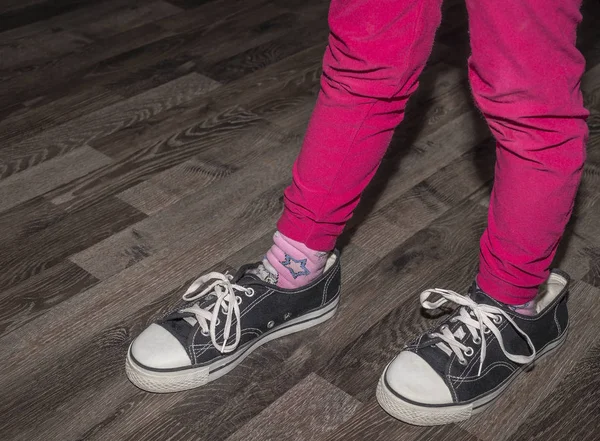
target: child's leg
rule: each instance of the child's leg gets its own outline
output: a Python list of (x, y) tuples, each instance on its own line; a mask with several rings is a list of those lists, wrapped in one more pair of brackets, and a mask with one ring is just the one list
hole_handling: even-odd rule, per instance
[(475, 98), (497, 140), (496, 180), (490, 203), (488, 227), (481, 240), (480, 270), (477, 279), (480, 289), (473, 287), (468, 297), (442, 288), (421, 293), (421, 304), (428, 309), (435, 309), (449, 302), (460, 305), (438, 327), (423, 334), (407, 344), (403, 350), (386, 368), (378, 386), (377, 397), (384, 409), (400, 420), (418, 425), (437, 425), (462, 421), (482, 410), (506, 390), (506, 386), (530, 364), (565, 341), (568, 318), (566, 303), (569, 282), (566, 273), (554, 272), (549, 279), (543, 302), (531, 309), (522, 304), (533, 300), (539, 286), (548, 276), (548, 269), (571, 212), (585, 157), (586, 124), (579, 84), (585, 62), (575, 46), (575, 33), (579, 20), (579, 0), (468, 0), (472, 54), (469, 62), (470, 78)]
[(502, 302), (515, 305), (527, 302), (535, 297), (538, 287), (548, 276), (549, 267), (572, 210), (584, 163), (587, 128), (585, 121), (587, 115), (579, 86), (586, 62), (575, 46), (577, 26), (581, 19), (579, 11), (581, 0), (509, 0), (501, 2), (493, 0), (468, 0), (472, 53), (469, 63), (470, 79), (475, 99), (497, 140), (496, 177), (489, 210), (489, 225), (481, 240), (481, 253), (478, 283), (483, 290)]
[(418, 84), (418, 78), (430, 53), (436, 29), (440, 20), (440, 0), (333, 0), (330, 7), (329, 22), (331, 33), (323, 64), (322, 88), (313, 113), (302, 149), (293, 169), (293, 183), (285, 192), (285, 209), (277, 228), (286, 236), (319, 251), (330, 251), (358, 203), (360, 195), (374, 174), (389, 144), (394, 129), (402, 120), (407, 100)]

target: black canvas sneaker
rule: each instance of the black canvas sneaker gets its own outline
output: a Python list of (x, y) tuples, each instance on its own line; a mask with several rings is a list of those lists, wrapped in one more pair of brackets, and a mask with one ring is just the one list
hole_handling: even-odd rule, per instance
[(213, 272), (199, 278), (193, 283), (184, 295), (185, 306), (148, 327), (131, 344), (127, 355), (126, 370), (128, 377), (136, 386), (147, 391), (163, 393), (185, 390), (201, 386), (220, 377), (233, 369), (246, 357), (263, 344), (286, 335), (309, 328), (325, 321), (333, 316), (338, 306), (340, 289), (340, 269), (339, 254), (336, 250), (330, 257), (322, 276), (303, 287), (296, 289), (282, 289), (261, 279), (261, 264), (246, 265), (242, 267), (235, 276)]
[[(377, 388), (377, 398), (383, 409), (399, 420), (416, 425), (439, 425), (466, 420), (472, 415), (482, 411), (505, 390), (514, 379), (540, 357), (558, 347), (565, 339), (568, 326), (568, 318), (566, 300), (569, 278), (565, 273), (554, 270), (541, 291), (536, 308), (537, 314), (532, 316), (522, 315), (493, 299), (474, 286), (467, 297), (451, 291), (439, 289), (427, 290), (421, 294), (421, 303), (425, 309), (436, 309), (448, 302), (460, 305), (443, 323), (406, 346), (400, 354), (386, 367)], [(428, 301), (431, 295), (440, 295), (440, 300)]]

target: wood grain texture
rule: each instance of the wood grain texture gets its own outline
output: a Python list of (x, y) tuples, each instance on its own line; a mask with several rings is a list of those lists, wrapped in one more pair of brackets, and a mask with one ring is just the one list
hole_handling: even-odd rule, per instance
[(98, 280), (77, 266), (67, 261), (63, 261), (11, 288), (0, 293), (0, 336), (14, 331), (42, 314), (57, 304), (96, 284)]
[(144, 214), (115, 198), (108, 198), (90, 208), (67, 216), (49, 226), (18, 241), (14, 241), (4, 248), (0, 258), (0, 267), (4, 268), (0, 275), (0, 290), (14, 286), (52, 266), (57, 264), (70, 255), (84, 249), (132, 224), (145, 218)]
[[(176, 166), (196, 156), (201, 164), (201, 158), (222, 158), (232, 162), (249, 154), (248, 150), (235, 149), (243, 138), (245, 144), (253, 141), (251, 133), (258, 133), (257, 127), (265, 127), (265, 122), (254, 115), (239, 108), (235, 108), (223, 113), (212, 114), (177, 133), (173, 133), (154, 140), (150, 145), (144, 145), (124, 158), (72, 182), (46, 195), (54, 203), (69, 211), (78, 210), (92, 203), (102, 195), (111, 195), (119, 193), (138, 183), (150, 178), (160, 172)], [(204, 166), (205, 172), (210, 173), (210, 162)], [(242, 157), (236, 157), (236, 153)]]
[[(248, 219), (253, 212), (256, 216), (259, 212), (251, 210), (277, 210), (277, 205), (273, 206), (274, 201), (253, 206), (251, 201), (273, 188), (283, 189), (289, 180), (290, 174), (280, 172), (285, 169), (289, 170), (297, 153), (298, 142), (285, 142), (278, 132), (269, 131), (267, 126), (261, 125), (262, 129), (253, 133), (254, 145), (265, 148), (260, 154), (253, 156), (252, 161), (238, 171), (194, 192), (131, 228), (113, 236), (73, 257), (73, 261), (100, 279), (105, 279), (177, 241), (189, 235), (196, 235), (200, 238), (204, 233), (208, 237), (225, 226)], [(136, 206), (157, 207), (155, 193), (137, 194)], [(276, 204), (280, 204), (281, 195), (271, 194)], [(251, 138), (248, 136), (242, 139), (244, 144)], [(139, 256), (132, 262), (132, 256)], [(210, 219), (220, 219), (211, 223)]]
[(72, 83), (84, 80), (85, 76), (94, 70), (95, 65), (103, 60), (160, 39), (171, 34), (154, 23), (149, 23), (87, 45), (84, 51), (71, 53), (59, 58), (59, 62), (45, 64), (38, 68), (34, 68), (22, 74), (15, 72), (3, 82), (0, 92), (0, 109), (13, 105), (19, 102), (26, 101), (43, 94), (49, 89), (69, 87)]
[(154, 214), (166, 207), (230, 175), (238, 170), (238, 166), (219, 162), (219, 160), (213, 161), (205, 161), (192, 157), (191, 159), (177, 166), (172, 167), (120, 193), (118, 197), (148, 215)]
[[(350, 224), (350, 229), (354, 225), (359, 225), (352, 233), (352, 240), (363, 248), (382, 256), (423, 228), (446, 211), (486, 186), (492, 178), (494, 158), (494, 149), (490, 142), (485, 141), (419, 183), (400, 194), (389, 203), (374, 211), (369, 212), (371, 200), (363, 198), (363, 202), (357, 209), (354, 220)], [(390, 232), (393, 232), (394, 241), (389, 240)]]
[(65, 97), (64, 90), (50, 91), (45, 95), (22, 105), (4, 118), (0, 123), (0, 139), (5, 147), (31, 137), (64, 123), (121, 101), (123, 97), (113, 92), (100, 88), (93, 88), (87, 87), (80, 90), (73, 88)]
[(65, 212), (49, 202), (42, 197), (37, 197), (17, 205), (6, 211), (0, 213), (0, 244), (3, 248), (9, 243), (22, 239), (54, 224), (62, 219), (66, 216)]
[(310, 374), (249, 422), (229, 437), (226, 441), (264, 441), (285, 439), (291, 441), (316, 441), (351, 417), (362, 404), (315, 374)]
[(127, 128), (139, 121), (147, 119), (156, 114), (179, 105), (217, 86), (215, 82), (197, 74), (191, 74), (170, 83), (156, 88), (148, 92), (90, 113), (27, 139), (4, 148), (0, 149), (0, 162), (2, 166), (0, 177), (4, 178), (46, 161), (54, 157), (64, 155), (71, 151), (85, 146), (93, 140)]
[(355, 413), (353, 417), (331, 434), (322, 440), (327, 441), (360, 441), (364, 440), (375, 441), (385, 441), (389, 440), (408, 441), (478, 441), (477, 438), (454, 425), (441, 426), (429, 428), (408, 425), (395, 420), (383, 411), (375, 400), (371, 400)]
[[(0, 211), (7, 210), (19, 204), (48, 192), (62, 185), (111, 163), (111, 159), (99, 152), (89, 147), (83, 147), (77, 150), (42, 164), (37, 167), (31, 168), (0, 181)], [(5, 163), (0, 166), (2, 171), (8, 171), (11, 167)]]

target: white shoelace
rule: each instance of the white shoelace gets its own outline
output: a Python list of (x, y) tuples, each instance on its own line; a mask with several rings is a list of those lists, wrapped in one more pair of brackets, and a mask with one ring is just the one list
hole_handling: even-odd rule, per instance
[[(184, 294), (182, 298), (186, 301), (197, 300), (209, 294), (216, 295), (216, 302), (202, 309), (197, 302), (190, 307), (180, 310), (180, 312), (193, 313), (204, 335), (210, 334), (211, 340), (214, 346), (223, 353), (233, 352), (237, 347), (241, 338), (240, 313), (239, 304), (242, 298), (236, 295), (236, 291), (245, 293), (249, 297), (255, 294), (253, 289), (231, 283), (232, 275), (212, 272), (195, 280)], [(223, 334), (223, 342), (221, 346), (217, 341), (216, 327), (220, 322), (218, 316), (221, 310), (227, 316)], [(236, 320), (235, 335), (235, 340), (232, 344), (227, 345), (230, 335), (231, 326), (234, 315)], [(213, 280), (206, 288), (199, 292), (200, 287)]]
[[(535, 348), (528, 335), (520, 329), (508, 314), (500, 308), (489, 305), (479, 304), (468, 297), (449, 290), (435, 288), (424, 291), (420, 296), (420, 301), (423, 307), (430, 310), (437, 309), (448, 302), (452, 302), (461, 306), (459, 314), (449, 320), (452, 322), (459, 322), (464, 324), (476, 344), (481, 343), (480, 361), (478, 375), (481, 375), (483, 365), (486, 355), (486, 340), (484, 335), (491, 331), (498, 340), (500, 347), (507, 358), (516, 363), (525, 364), (532, 362), (535, 358), (536, 353)], [(502, 322), (503, 316), (514, 328), (520, 334), (524, 337), (532, 353), (528, 356), (513, 354), (506, 350), (502, 336), (497, 326)], [(439, 331), (428, 335), (432, 338), (438, 338), (447, 344), (457, 357), (461, 364), (466, 364), (466, 356), (473, 355), (474, 349), (458, 341), (456, 334), (452, 333), (447, 325), (443, 325)], [(440, 299), (434, 302), (427, 301), (432, 294), (441, 295)], [(473, 313), (476, 319), (471, 316), (469, 311)]]

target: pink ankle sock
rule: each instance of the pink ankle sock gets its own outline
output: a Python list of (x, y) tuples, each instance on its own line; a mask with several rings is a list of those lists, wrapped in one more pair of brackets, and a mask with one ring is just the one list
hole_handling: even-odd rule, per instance
[(323, 273), (329, 253), (312, 250), (302, 243), (291, 239), (276, 231), (273, 237), (274, 244), (268, 251), (262, 263), (266, 268), (277, 280), (276, 285), (285, 289), (292, 289), (300, 287), (307, 284), (311, 281), (318, 277)]
[(522, 305), (509, 305), (509, 308), (518, 313), (523, 315), (532, 316), (537, 314), (537, 303), (535, 299), (533, 300), (528, 302)]

